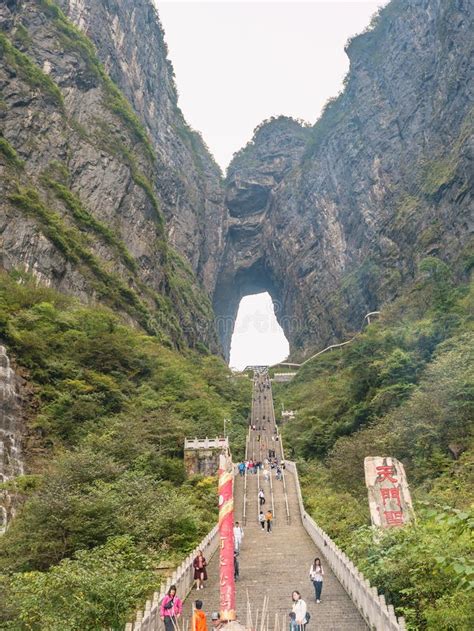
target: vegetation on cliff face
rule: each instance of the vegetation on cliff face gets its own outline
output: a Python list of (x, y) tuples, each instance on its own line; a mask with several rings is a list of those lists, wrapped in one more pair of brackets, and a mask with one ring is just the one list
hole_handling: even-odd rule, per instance
[[(474, 333), (472, 327), (473, 287), (466, 285), (455, 288), (448, 267), (438, 259), (428, 258), (421, 262), (417, 280), (409, 292), (385, 310), (380, 320), (372, 324), (348, 346), (320, 356), (301, 368), (293, 383), (276, 388), (277, 400), (297, 411), (297, 418), (284, 428), (287, 450), (300, 461), (306, 506), (317, 521), (406, 618), (409, 629), (420, 629), (468, 631), (473, 628), (472, 590), (474, 586), (474, 567), (470, 556), (471, 544), (473, 485), (472, 419), (474, 414)], [(363, 479), (363, 459), (367, 455), (394, 456), (404, 463), (414, 499), (417, 522), (413, 526), (387, 531), (374, 538), (369, 519), (367, 495)]]
[(63, 99), (62, 94), (58, 87), (50, 77), (46, 74), (25, 54), (16, 48), (4, 34), (0, 32), (0, 58), (9, 66), (16, 71), (23, 80), (30, 86), (41, 91), (44, 96), (51, 98), (61, 109), (63, 106)]
[[(53, 0), (40, 0), (15, 16), (19, 25), (0, 35), (0, 52), (8, 88), (14, 83), (12, 94), (5, 88), (4, 115), (19, 114), (17, 101), (11, 95), (20, 92), (27, 97), (33, 121), (37, 113), (48, 133), (43, 135), (27, 127), (22, 133), (7, 124), (0, 140), (0, 187), (7, 215), (12, 214), (19, 230), (41, 233), (53, 247), (34, 236), (37, 252), (35, 270), (53, 283), (66, 276), (61, 285), (84, 296), (84, 291), (109, 306), (118, 309), (168, 345), (183, 348), (188, 345), (205, 350), (216, 350), (216, 340), (209, 298), (192, 272), (184, 271), (179, 256), (168, 242), (157, 182), (157, 172), (161, 169), (147, 132), (127, 100), (105, 71), (90, 40), (70, 22)], [(114, 172), (118, 186), (115, 201), (111, 190), (102, 191), (108, 202), (100, 203), (100, 183), (94, 174), (84, 185), (82, 162), (100, 166), (110, 179)], [(21, 261), (30, 270), (32, 251), (25, 257), (15, 250), (9, 253), (8, 262), (19, 267)], [(42, 45), (49, 36), (55, 43), (57, 54), (53, 57)], [(83, 98), (89, 101), (88, 117), (84, 118), (76, 102)], [(5, 246), (8, 251), (19, 247), (15, 238)], [(43, 30), (32, 28), (36, 13)], [(29, 132), (34, 138), (29, 145), (24, 140)], [(63, 87), (67, 87), (67, 100), (63, 94)]]
[(183, 466), (184, 436), (218, 435), (225, 417), (232, 418), (231, 436), (237, 448), (243, 443), (250, 396), (250, 380), (235, 380), (219, 358), (190, 351), (180, 354), (161, 345), (156, 339), (128, 326), (107, 308), (88, 307), (18, 275), (0, 277), (0, 338), (35, 389), (26, 453), (30, 464), (30, 473), (7, 484), (21, 497), (17, 517), (0, 541), (0, 565), (4, 597), (0, 625), (3, 629), (54, 630), (121, 628), (137, 603), (160, 584), (159, 565), (174, 566), (210, 528), (216, 519), (215, 480), (198, 477), (186, 481)]

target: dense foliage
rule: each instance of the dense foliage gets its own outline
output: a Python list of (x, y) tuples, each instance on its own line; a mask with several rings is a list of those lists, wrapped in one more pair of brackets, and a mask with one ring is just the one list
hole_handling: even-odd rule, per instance
[[(474, 628), (473, 598), (474, 574), (471, 552), (473, 481), (472, 425), (474, 406), (474, 336), (472, 328), (472, 286), (454, 287), (448, 267), (434, 257), (421, 262), (418, 280), (410, 291), (384, 312), (380, 320), (372, 324), (348, 346), (320, 356), (303, 367), (293, 382), (276, 387), (277, 399), (297, 411), (297, 418), (284, 428), (287, 448), (300, 463), (307, 507), (318, 522), (351, 557), (370, 580), (384, 592), (400, 614), (405, 615), (409, 628), (465, 631)], [(367, 455), (394, 456), (404, 463), (414, 499), (417, 521), (413, 526), (392, 530), (374, 537), (369, 522), (368, 504), (363, 471), (363, 459)]]
[(233, 378), (223, 362), (214, 356), (175, 352), (139, 330), (127, 326), (107, 308), (88, 307), (19, 276), (0, 276), (0, 338), (36, 390), (31, 402), (30, 436), (26, 455), (33, 472), (6, 484), (21, 497), (17, 516), (0, 542), (0, 567), (2, 571), (0, 627), (8, 629), (49, 630), (122, 628), (127, 616), (160, 581), (158, 566), (172, 566), (198, 543), (216, 520), (215, 480), (198, 477), (186, 481), (183, 463), (184, 436), (214, 436), (222, 431), (224, 417), (232, 419), (230, 432), (237, 451), (243, 443), (250, 396), (250, 380)]

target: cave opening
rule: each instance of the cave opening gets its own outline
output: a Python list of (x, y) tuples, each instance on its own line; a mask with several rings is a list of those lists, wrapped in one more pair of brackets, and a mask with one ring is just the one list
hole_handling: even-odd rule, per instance
[(250, 365), (272, 365), (285, 359), (289, 353), (289, 344), (282, 328), (278, 322), (274, 309), (277, 308), (268, 292), (262, 292), (257, 294), (248, 294), (241, 298), (238, 309), (231, 340), (229, 366), (234, 369), (241, 370)]

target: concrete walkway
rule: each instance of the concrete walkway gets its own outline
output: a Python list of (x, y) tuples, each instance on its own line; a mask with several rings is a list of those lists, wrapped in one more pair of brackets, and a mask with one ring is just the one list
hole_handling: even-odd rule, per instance
[[(265, 483), (262, 475), (247, 475), (247, 524), (244, 529), (245, 534), (239, 558), (240, 564), (240, 577), (236, 585), (236, 605), (239, 618), (245, 624), (247, 620), (248, 600), (251, 608), (254, 628), (257, 611), (261, 615), (264, 597), (268, 598), (268, 629), (274, 630), (276, 614), (279, 620), (278, 628), (286, 631), (288, 627), (288, 614), (291, 609), (291, 592), (297, 589), (307, 603), (311, 619), (306, 631), (362, 631), (368, 628), (350, 599), (325, 562), (324, 555), (316, 547), (304, 529), (300, 518), (295, 480), (291, 472), (285, 471), (288, 505), (290, 516), (288, 524), (283, 482), (276, 480), (274, 469), (272, 473), (273, 500), (275, 515), (272, 534), (267, 534), (258, 523), (258, 493), (257, 478), (266, 495), (265, 511), (271, 505), (272, 493), (270, 483)], [(253, 408), (253, 424), (263, 428), (259, 431), (252, 431), (248, 448), (249, 456), (258, 460), (265, 457), (265, 449), (275, 449), (277, 457), (281, 459), (280, 442), (271, 440), (276, 431), (270, 390), (265, 388), (262, 393), (258, 392)], [(199, 591), (193, 590), (185, 603), (184, 619), (189, 619), (193, 602), (197, 597), (203, 601), (209, 624), (211, 611), (219, 611), (218, 553), (209, 564), (208, 572), (209, 578), (205, 589)], [(316, 604), (313, 586), (309, 578), (309, 566), (317, 555), (321, 558), (325, 573), (321, 604)], [(239, 476), (235, 479), (234, 492), (235, 518), (242, 523), (244, 492), (244, 478)]]

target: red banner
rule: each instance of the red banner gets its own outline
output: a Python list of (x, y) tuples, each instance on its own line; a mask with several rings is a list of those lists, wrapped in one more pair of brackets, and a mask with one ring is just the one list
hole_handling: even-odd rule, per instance
[(234, 542), (233, 523), (234, 519), (233, 502), (233, 469), (230, 457), (226, 455), (221, 455), (219, 459), (219, 524), (220, 546), (220, 615), (222, 621), (236, 620), (235, 601), (234, 558)]

